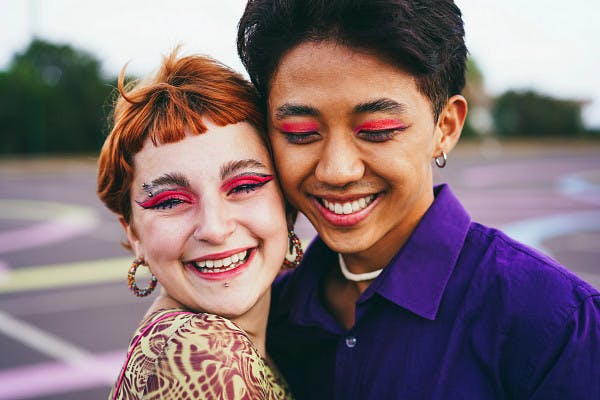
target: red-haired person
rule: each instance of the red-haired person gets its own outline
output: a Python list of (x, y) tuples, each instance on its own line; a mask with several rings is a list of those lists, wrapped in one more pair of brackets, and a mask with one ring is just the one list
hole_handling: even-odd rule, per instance
[[(114, 109), (114, 125), (104, 144), (99, 158), (98, 193), (105, 205), (116, 214), (127, 235), (129, 245), (136, 257), (129, 274), (130, 288), (138, 295), (147, 295), (159, 281), (162, 292), (133, 335), (125, 364), (111, 393), (110, 399), (192, 399), (288, 399), (292, 396), (266, 353), (265, 342), (271, 284), (284, 262), (289, 239), (300, 245), (292, 230), (288, 232), (284, 200), (277, 183), (254, 88), (238, 74), (210, 58), (199, 56), (178, 57), (174, 53), (165, 58), (156, 76), (131, 88), (124, 87), (122, 73), (119, 82), (120, 95)], [(141, 265), (149, 267), (153, 275), (150, 288), (139, 288), (135, 280), (135, 272)]]

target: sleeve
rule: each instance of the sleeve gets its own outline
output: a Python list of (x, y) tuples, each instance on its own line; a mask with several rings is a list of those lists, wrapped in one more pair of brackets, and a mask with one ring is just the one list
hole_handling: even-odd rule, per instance
[(161, 354), (156, 361), (155, 372), (147, 381), (145, 398), (154, 399), (180, 399), (184, 398), (203, 399), (265, 399), (267, 395), (264, 377), (264, 363), (245, 334), (231, 322), (220, 317), (204, 314), (198, 314), (192, 318), (172, 335)]
[(573, 312), (565, 322), (561, 331), (555, 332), (555, 339), (544, 354), (537, 364), (532, 382), (536, 382), (535, 387), (531, 387), (531, 399), (600, 399), (600, 295), (596, 294), (589, 297)]

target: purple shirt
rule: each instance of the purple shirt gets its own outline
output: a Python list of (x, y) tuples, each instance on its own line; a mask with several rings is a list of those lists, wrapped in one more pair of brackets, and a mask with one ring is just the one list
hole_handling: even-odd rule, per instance
[(349, 331), (340, 326), (325, 309), (320, 299), (320, 282), (326, 267), (337, 264), (337, 256), (318, 237), (311, 245), (300, 268), (275, 282), (267, 339), (268, 350), (299, 399), (600, 399), (600, 293), (552, 259), (511, 239), (499, 231), (474, 223), (448, 187), (443, 185), (435, 188), (435, 200), (409, 239), (381, 274), (359, 298), (356, 305), (355, 325)]

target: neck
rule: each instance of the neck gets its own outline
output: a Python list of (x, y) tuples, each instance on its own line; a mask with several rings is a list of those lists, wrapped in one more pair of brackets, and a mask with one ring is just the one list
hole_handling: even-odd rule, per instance
[(268, 315), (270, 306), (271, 292), (269, 288), (252, 308), (244, 314), (230, 320), (233, 322), (246, 332), (261, 357), (267, 358), (266, 347), (266, 335)]

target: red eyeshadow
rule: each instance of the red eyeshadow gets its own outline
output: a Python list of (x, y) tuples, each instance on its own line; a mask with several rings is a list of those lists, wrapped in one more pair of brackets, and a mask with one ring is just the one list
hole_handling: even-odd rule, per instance
[(165, 191), (161, 192), (145, 201), (140, 203), (138, 203), (141, 207), (146, 208), (150, 208), (155, 206), (166, 200), (173, 199), (179, 199), (191, 203), (193, 202), (193, 198), (186, 193), (179, 191)]
[(310, 132), (318, 130), (318, 124), (314, 122), (288, 122), (280, 124), (280, 130), (286, 132), (295, 133)]
[(371, 131), (381, 130), (402, 129), (406, 126), (401, 122), (397, 120), (393, 119), (384, 119), (382, 120), (376, 120), (368, 121), (356, 127), (353, 132), (357, 133), (362, 130)]
[(273, 179), (273, 175), (242, 175), (244, 176), (239, 176), (231, 179), (225, 182), (221, 187), (221, 191), (227, 192), (239, 186), (249, 184), (263, 184), (268, 182)]

